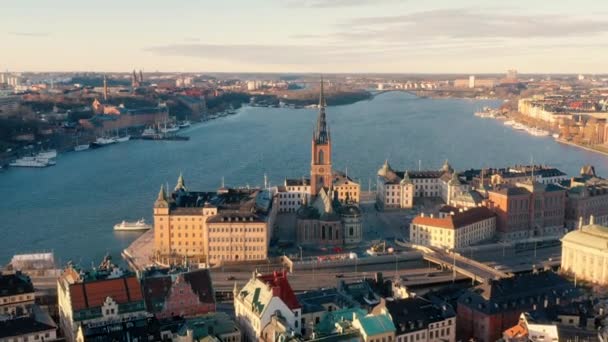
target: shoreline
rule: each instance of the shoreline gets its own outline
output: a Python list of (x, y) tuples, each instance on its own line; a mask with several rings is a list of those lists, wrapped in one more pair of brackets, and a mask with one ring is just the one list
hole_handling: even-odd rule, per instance
[(555, 139), (556, 142), (575, 147), (583, 149), (592, 152), (598, 153), (608, 157), (608, 151), (604, 151), (596, 149), (592, 147), (581, 145), (558, 138), (559, 139)]

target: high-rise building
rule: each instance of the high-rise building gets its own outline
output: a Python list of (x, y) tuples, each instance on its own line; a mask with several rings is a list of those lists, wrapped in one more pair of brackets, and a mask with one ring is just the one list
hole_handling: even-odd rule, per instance
[(475, 88), (475, 77), (476, 76), (473, 75), (469, 76), (469, 80), (468, 87), (471, 88)]

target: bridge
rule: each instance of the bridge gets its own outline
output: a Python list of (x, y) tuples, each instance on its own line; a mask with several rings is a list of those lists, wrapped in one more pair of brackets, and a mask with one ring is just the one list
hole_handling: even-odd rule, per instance
[(373, 90), (369, 92), (374, 96), (374, 97), (385, 93), (394, 92), (401, 92), (408, 93), (413, 95), (418, 96), (420, 92), (428, 91), (430, 90), (425, 90), (419, 89), (421, 90), (405, 89), (386, 89), (382, 90)]
[(447, 268), (466, 276), (477, 282), (486, 282), (493, 279), (498, 279), (511, 277), (512, 275), (487, 265), (466, 257), (454, 252), (449, 252), (434, 248), (426, 248), (423, 252), (423, 258), (428, 261), (439, 265), (443, 268)]

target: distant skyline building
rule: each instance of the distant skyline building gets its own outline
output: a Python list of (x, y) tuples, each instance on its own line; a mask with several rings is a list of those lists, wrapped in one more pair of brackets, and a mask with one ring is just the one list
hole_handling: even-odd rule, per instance
[(476, 76), (473, 75), (469, 76), (469, 80), (468, 87), (471, 88), (475, 88), (475, 77)]

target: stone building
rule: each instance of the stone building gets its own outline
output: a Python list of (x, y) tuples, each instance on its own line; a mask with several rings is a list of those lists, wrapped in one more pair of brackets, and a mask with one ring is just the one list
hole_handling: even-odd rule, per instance
[(463, 209), (438, 217), (422, 215), (414, 218), (410, 226), (410, 241), (415, 244), (426, 246), (430, 246), (453, 249), (466, 247), (477, 243), (491, 239), (495, 235), (496, 227), (496, 214), (486, 207), (477, 207), (475, 208)]
[(136, 276), (123, 270), (112, 264), (111, 260), (107, 256), (100, 266), (87, 272), (69, 264), (57, 280), (57, 289), (60, 324), (65, 336), (68, 341), (75, 341), (79, 328), (84, 327), (95, 326), (117, 321), (125, 322), (135, 320), (144, 319), (151, 316), (146, 310), (143, 296), (139, 281)]
[[(362, 213), (358, 206), (360, 198), (360, 185), (343, 173), (332, 169), (332, 155), (331, 134), (326, 121), (325, 102), (322, 81), (319, 108), (319, 113), (313, 135), (312, 144), (310, 190), (310, 196), (303, 195), (299, 197), (302, 204), (297, 210), (297, 241), (301, 244), (324, 244), (335, 245), (352, 244), (360, 242), (362, 238)], [(308, 185), (304, 180), (302, 185)]]
[(393, 322), (396, 330), (395, 335), (395, 342), (426, 342), (437, 341), (456, 342), (456, 314), (453, 308), (445, 302), (440, 305), (421, 297), (415, 297), (413, 298), (391, 300), (383, 300), (378, 306), (374, 308), (374, 312), (384, 308)]
[(244, 338), (250, 341), (264, 339), (262, 333), (265, 327), (271, 322), (272, 316), (278, 313), (284, 318), (288, 328), (300, 334), (301, 329), (300, 320), (302, 313), (301, 306), (289, 283), (286, 272), (273, 272), (275, 273), (265, 275), (253, 274), (252, 278), (246, 283), (244, 287), (238, 290), (235, 283), (234, 296), (234, 305), (236, 320), (240, 327)]
[(14, 272), (0, 272), (0, 316), (21, 316), (27, 314), (31, 309), (35, 301), (35, 290), (31, 280), (28, 276), (18, 271)]
[(167, 194), (162, 186), (154, 205), (154, 244), (156, 260), (162, 264), (182, 263), (185, 258), (193, 262), (212, 264), (241, 261), (263, 260), (267, 258), (268, 247), (277, 212), (277, 205), (273, 203), (272, 196), (268, 191), (259, 189), (240, 188), (236, 189), (222, 188), (215, 192), (195, 192), (187, 189), (181, 174), (173, 193)]
[(215, 298), (215, 292), (213, 288), (210, 273), (208, 269), (200, 269), (188, 271), (178, 269), (176, 270), (151, 270), (145, 273), (142, 280), (142, 286), (146, 303), (147, 310), (152, 313), (159, 319), (172, 318), (177, 316), (182, 317), (195, 317), (215, 311), (216, 307)]
[(363, 226), (362, 213), (359, 207), (353, 204), (341, 204), (337, 197), (337, 191), (333, 190), (326, 191), (323, 187), (310, 205), (305, 204), (298, 209), (297, 214), (297, 229), (296, 234), (298, 243), (303, 244), (317, 244), (337, 245), (354, 244), (360, 242), (363, 237)]
[(566, 273), (573, 275), (576, 279), (602, 285), (608, 285), (608, 227), (594, 224), (594, 218), (591, 216), (589, 225), (582, 226), (578, 229), (567, 234), (562, 239), (562, 254), (561, 270)]
[(489, 206), (497, 215), (497, 231), (500, 238), (504, 240), (514, 240), (549, 235), (560, 235), (564, 233), (565, 198), (565, 189), (554, 184), (544, 184), (529, 181), (522, 183), (518, 183), (514, 186), (508, 185), (500, 186), (488, 191)]
[(470, 185), (465, 181), (461, 180), (459, 175), (446, 160), (440, 170), (406, 171), (394, 171), (386, 160), (383, 166), (377, 171), (377, 180), (376, 197), (377, 205), (383, 209), (397, 209), (412, 208), (416, 200), (420, 198), (430, 197), (441, 198), (443, 202), (449, 205), (460, 195), (470, 190)]
[(608, 225), (608, 180), (600, 177), (596, 176), (594, 167), (589, 164), (581, 168), (580, 175), (562, 183), (567, 188), (566, 197), (566, 210), (565, 214), (566, 226), (571, 229), (575, 228), (578, 223), (581, 217), (584, 224), (588, 224), (591, 216), (594, 216), (594, 222), (598, 224)]
[(493, 342), (502, 337), (502, 332), (518, 323), (520, 313), (536, 309), (556, 307), (558, 305), (565, 304), (579, 296), (579, 292), (569, 281), (552, 272), (535, 272), (537, 273), (524, 274), (498, 280), (491, 280), (468, 290), (459, 297), (457, 305), (457, 330), (456, 339), (466, 341), (472, 339), (482, 342)]

